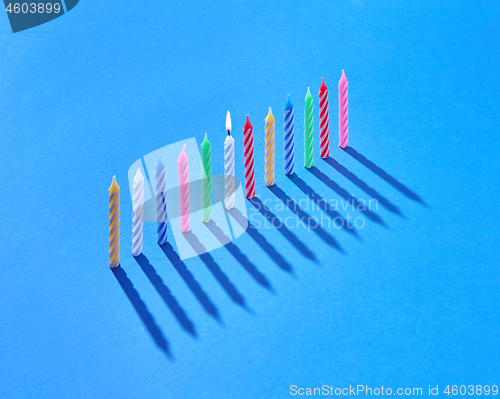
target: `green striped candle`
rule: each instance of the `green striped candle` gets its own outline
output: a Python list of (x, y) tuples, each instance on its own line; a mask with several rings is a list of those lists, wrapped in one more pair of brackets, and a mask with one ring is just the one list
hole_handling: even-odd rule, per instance
[(304, 164), (306, 168), (311, 168), (313, 165), (313, 98), (310, 91), (309, 86), (305, 99), (304, 124)]
[(211, 145), (208, 139), (207, 134), (205, 134), (205, 137), (201, 145), (202, 169), (201, 175), (202, 181), (202, 222), (209, 222), (211, 219)]

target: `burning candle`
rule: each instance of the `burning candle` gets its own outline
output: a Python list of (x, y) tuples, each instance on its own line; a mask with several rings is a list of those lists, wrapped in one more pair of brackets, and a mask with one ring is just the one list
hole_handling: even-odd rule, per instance
[(143, 247), (143, 215), (144, 193), (144, 178), (139, 167), (133, 180), (133, 217), (132, 234), (132, 255), (137, 256), (141, 254)]
[(274, 184), (275, 166), (275, 119), (273, 115), (270, 106), (269, 111), (267, 116), (265, 119), (265, 182), (267, 186), (271, 186)]
[(116, 176), (113, 176), (112, 182), (109, 188), (109, 264), (110, 268), (114, 268), (118, 266), (120, 261), (120, 188), (116, 181)]
[(180, 214), (180, 227), (182, 232), (186, 232), (190, 230), (190, 208), (189, 185), (189, 176), (188, 157), (185, 152), (186, 144), (184, 144), (183, 148), (179, 157), (177, 161), (178, 167), (179, 200)]
[(342, 75), (338, 85), (339, 95), (339, 147), (344, 148), (348, 146), (348, 85), (348, 81), (345, 76), (343, 69), (342, 71)]
[(319, 110), (320, 116), (320, 154), (321, 158), (329, 158), (329, 122), (328, 99), (328, 89), (324, 82), (324, 78), (322, 78), (322, 82), (319, 91)]
[(235, 146), (234, 140), (230, 133), (232, 129), (231, 117), (229, 111), (227, 111), (226, 120), (226, 128), (228, 135), (224, 142), (224, 148), (225, 152), (224, 154), (225, 176), (225, 208), (228, 210), (234, 208), (235, 204), (235, 158), (234, 146)]
[(284, 142), (285, 174), (290, 175), (294, 172), (294, 108), (292, 104), (288, 95), (286, 104), (284, 110)]
[(204, 139), (201, 145), (202, 169), (201, 175), (202, 181), (202, 222), (209, 222), (211, 219), (211, 144), (208, 139), (207, 135), (206, 133)]
[(306, 168), (311, 168), (313, 165), (313, 98), (310, 92), (309, 86), (305, 99), (304, 120), (304, 164)]
[(156, 208), (157, 230), (157, 241), (160, 246), (166, 243), (168, 233), (167, 228), (166, 189), (165, 167), (161, 160), (161, 156), (160, 154), (158, 161), (155, 171), (156, 191)]
[(255, 197), (255, 188), (254, 165), (253, 140), (253, 128), (249, 120), (249, 115), (247, 115), (247, 119), (243, 129), (244, 141), (244, 159), (245, 173), (246, 193), (246, 197), (250, 199)]

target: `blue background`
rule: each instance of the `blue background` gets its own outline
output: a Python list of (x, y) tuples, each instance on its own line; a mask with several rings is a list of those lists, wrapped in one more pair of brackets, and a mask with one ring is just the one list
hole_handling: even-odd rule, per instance
[[(0, 396), (8, 398), (42, 397), (59, 398), (289, 398), (290, 385), (304, 387), (364, 385), (391, 387), (444, 387), (448, 384), (499, 384), (499, 192), (499, 1), (312, 1), (305, 3), (281, 1), (116, 2), (81, 2), (71, 13), (25, 33), (11, 34), (6, 13), (1, 18), (0, 152), (2, 273), (0, 280)], [(237, 148), (236, 175), (243, 180), (242, 129), (248, 113), (254, 126), (257, 193), (277, 218), (298, 217), (291, 209), (274, 209), (276, 195), (298, 201), (313, 191), (325, 199), (379, 199), (379, 206), (356, 235), (327, 226), (322, 230), (264, 228), (264, 217), (247, 201), (247, 209), (262, 226), (204, 257), (179, 262), (172, 247), (158, 248), (154, 224), (145, 225), (144, 257), (131, 257), (131, 202), (127, 185), (127, 169), (136, 159), (164, 145), (194, 136), (200, 144), (206, 131), (212, 140), (213, 173), (222, 174), (225, 112), (230, 109)], [(108, 269), (108, 188), (115, 173), (121, 188), (121, 269), (114, 273)], [(287, 93), (296, 107), (296, 179), (283, 175), (283, 110)], [(337, 148), (336, 88), (343, 68), (349, 81), (350, 152)], [(323, 76), (330, 91), (331, 161), (319, 159), (317, 92)], [(309, 86), (315, 98), (315, 171), (303, 169), (303, 99)], [(270, 105), (276, 115), (276, 191), (264, 186), (264, 120)], [(319, 209), (303, 210), (312, 217), (321, 217)], [(350, 216), (364, 216), (354, 209)]]

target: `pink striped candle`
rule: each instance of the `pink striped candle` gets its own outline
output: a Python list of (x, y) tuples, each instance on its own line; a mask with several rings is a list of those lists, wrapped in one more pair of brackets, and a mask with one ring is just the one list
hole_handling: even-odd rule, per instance
[(319, 98), (320, 120), (320, 154), (321, 158), (329, 158), (329, 122), (328, 99), (328, 89), (324, 82), (324, 78), (322, 78), (322, 83), (319, 90)]
[(243, 129), (244, 141), (244, 155), (245, 177), (246, 193), (246, 197), (250, 199), (255, 197), (255, 188), (254, 165), (253, 142), (253, 129), (252, 125), (249, 120), (249, 115), (247, 115), (247, 119)]
[(348, 81), (345, 76), (343, 69), (342, 71), (342, 75), (338, 85), (339, 95), (339, 147), (344, 148), (348, 146), (348, 85)]
[(180, 211), (180, 227), (182, 232), (186, 232), (190, 230), (190, 209), (189, 186), (189, 176), (188, 157), (185, 152), (186, 144), (184, 144), (183, 148), (177, 162), (178, 164), (179, 203)]

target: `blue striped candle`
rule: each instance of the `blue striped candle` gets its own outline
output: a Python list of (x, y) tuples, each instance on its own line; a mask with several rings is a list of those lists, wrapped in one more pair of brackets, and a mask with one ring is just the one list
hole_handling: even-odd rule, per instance
[(165, 167), (161, 160), (161, 154), (155, 169), (156, 191), (156, 202), (157, 224), (157, 241), (159, 245), (164, 245), (167, 239), (167, 225), (166, 202), (166, 188)]
[(288, 95), (287, 101), (284, 110), (284, 126), (285, 134), (284, 132), (285, 166), (285, 174), (289, 175), (294, 172), (294, 109), (292, 104)]

